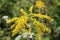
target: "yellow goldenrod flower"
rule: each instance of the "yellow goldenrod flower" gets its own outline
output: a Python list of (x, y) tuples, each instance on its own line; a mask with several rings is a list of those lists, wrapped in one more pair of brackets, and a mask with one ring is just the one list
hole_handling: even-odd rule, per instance
[(15, 17), (7, 21), (7, 23), (11, 23), (17, 20), (17, 17)]
[(46, 15), (44, 15), (44, 19), (45, 18), (51, 21), (53, 21), (55, 20), (50, 17)]
[(15, 24), (11, 25), (10, 29), (11, 27), (11, 29), (15, 27), (19, 22), (19, 19), (17, 17), (17, 22), (16, 20)]
[[(23, 9), (20, 9), (20, 11), (22, 14), (25, 14), (19, 17), (15, 17), (15, 18), (10, 19), (7, 23), (11, 23), (14, 22), (14, 24), (10, 27), (15, 29), (12, 30), (12, 36), (14, 36), (22, 30), (22, 33), (23, 33), (24, 38), (27, 37), (27, 35), (31, 34), (29, 32), (32, 32), (32, 28), (31, 25), (28, 25), (29, 29), (26, 29), (27, 26), (27, 24), (32, 23), (34, 25), (34, 27), (37, 33), (37, 38), (38, 38), (38, 40), (41, 40), (42, 37), (42, 35), (44, 32), (47, 32), (50, 33), (51, 31), (44, 23), (42, 23), (34, 17), (38, 17), (38, 19), (44, 19), (44, 18), (50, 21), (54, 21), (52, 18), (46, 15), (43, 15), (38, 13), (38, 14), (32, 13), (33, 5), (29, 8), (30, 14), (27, 14)], [(40, 1), (39, 1), (36, 3), (36, 7), (38, 5), (38, 7), (43, 8), (44, 7), (44, 3)], [(28, 19), (30, 19), (28, 20)], [(28, 22), (30, 22), (28, 23)], [(22, 30), (23, 29), (23, 30)], [(24, 36), (25, 35), (25, 36)]]
[(36, 26), (38, 32), (38, 29), (44, 32), (46, 32), (50, 33), (51, 32), (49, 28), (47, 28), (47, 26), (45, 24), (41, 23), (38, 21), (34, 20), (35, 27), (36, 25), (37, 27)]
[(15, 21), (18, 21), (17, 25), (16, 25), (14, 30), (13, 28), (12, 34), (13, 36), (17, 34), (20, 30), (20, 29), (24, 28), (26, 23), (27, 23), (27, 17), (25, 16), (21, 16), (21, 17), (17, 19), (20, 19)]
[(41, 1), (37, 1), (35, 6), (38, 8), (44, 8), (45, 6), (45, 4)]
[(26, 12), (22, 9), (20, 9), (20, 12), (25, 15), (26, 15)]
[(45, 18), (51, 21), (53, 21), (55, 20), (50, 17), (46, 15), (38, 14), (33, 14), (33, 17), (37, 17), (41, 19), (44, 19)]
[(33, 9), (33, 4), (29, 9), (30, 13), (32, 13)]
[(11, 25), (10, 29), (11, 27), (11, 29), (15, 27), (16, 23), (12, 25)]
[[(15, 24), (13, 24), (10, 28), (14, 28), (14, 29), (12, 30), (12, 36), (16, 35), (20, 31), (20, 29), (25, 27), (27, 23), (27, 16), (26, 15), (17, 18), (16, 16), (16, 17), (9, 20), (7, 23), (11, 23), (14, 22)], [(15, 27), (15, 28), (14, 28)]]
[(42, 33), (37, 33), (37, 37), (38, 39), (36, 40), (42, 40)]
[(34, 17), (39, 17), (41, 20), (43, 17), (43, 15), (41, 14), (34, 14), (33, 13)]

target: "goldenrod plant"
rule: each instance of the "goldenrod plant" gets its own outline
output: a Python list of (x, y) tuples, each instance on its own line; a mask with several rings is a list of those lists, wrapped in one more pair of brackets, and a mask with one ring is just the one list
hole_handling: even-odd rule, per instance
[[(46, 25), (42, 22), (40, 21), (46, 19), (49, 21), (53, 22), (55, 20), (50, 17), (46, 15), (42, 15), (42, 13), (38, 12), (39, 13), (34, 13), (32, 12), (34, 7), (34, 5), (31, 5), (29, 9), (29, 14), (22, 8), (20, 8), (20, 13), (23, 14), (19, 17), (14, 17), (8, 21), (6, 22), (9, 24), (14, 22), (14, 24), (9, 27), (12, 29), (11, 33), (13, 38), (16, 34), (17, 34), (21, 32), (21, 34), (23, 37), (24, 38), (28, 38), (28, 35), (30, 39), (31, 37), (32, 39), (33, 35), (36, 35), (37, 40), (42, 40), (42, 36), (44, 32), (47, 32), (49, 35), (51, 31), (47, 26), (48, 25)], [(37, 1), (35, 7), (40, 8), (38, 9), (42, 9), (46, 6), (45, 5), (42, 1)], [(32, 30), (32, 28), (33, 30), (32, 25), (35, 25), (33, 26), (36, 31), (34, 32), (36, 32), (35, 34)]]
[(45, 6), (45, 4), (41, 1), (37, 1), (35, 6), (38, 8), (44, 8)]

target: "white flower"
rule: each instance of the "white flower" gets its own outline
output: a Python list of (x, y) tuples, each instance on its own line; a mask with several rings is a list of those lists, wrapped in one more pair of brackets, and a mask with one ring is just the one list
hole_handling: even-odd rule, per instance
[(8, 16), (3, 16), (2, 19), (6, 20), (7, 22), (8, 20)]
[(7, 19), (9, 17), (7, 16), (3, 16), (2, 19)]
[(34, 34), (34, 33), (29, 32), (29, 38), (32, 38)]
[(32, 38), (34, 36), (30, 35), (29, 38)]
[(15, 39), (16, 40), (20, 40), (21, 36), (22, 35), (18, 35)]
[(27, 32), (22, 34), (23, 38), (28, 38), (26, 37), (31, 38), (32, 38), (34, 34), (35, 33)]
[(28, 36), (28, 32), (22, 34), (23, 38), (27, 38)]

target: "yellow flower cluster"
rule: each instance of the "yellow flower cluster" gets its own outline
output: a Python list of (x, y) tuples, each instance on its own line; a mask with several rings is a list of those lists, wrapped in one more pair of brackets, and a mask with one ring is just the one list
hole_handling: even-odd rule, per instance
[(17, 20), (17, 17), (15, 17), (13, 18), (6, 23), (11, 23)]
[[(19, 17), (15, 17), (9, 20), (7, 23), (11, 23), (14, 22), (14, 24), (10, 28), (12, 28), (13, 30), (12, 30), (12, 36), (15, 36), (18, 32), (20, 32), (21, 29), (23, 29), (23, 33), (25, 33), (25, 32), (33, 32), (31, 31), (32, 28), (31, 27), (27, 30), (27, 29), (25, 29), (27, 24), (27, 25), (29, 20), (36, 26), (34, 27), (36, 29), (36, 32), (37, 32), (37, 38), (38, 38), (38, 40), (41, 40), (42, 34), (43, 32), (47, 32), (50, 33), (51, 31), (50, 29), (48, 29), (48, 27), (44, 23), (42, 23), (39, 21), (36, 20), (36, 18), (33, 17), (38, 17), (39, 19), (44, 19), (44, 18), (50, 21), (55, 21), (50, 17), (46, 15), (43, 15), (39, 13), (37, 14), (32, 13), (33, 5), (29, 8), (30, 14), (28, 14), (24, 11), (24, 9), (20, 9), (20, 11), (22, 14), (25, 14)], [(36, 6), (41, 8), (45, 7), (43, 2), (40, 1), (37, 1)], [(28, 20), (28, 19), (30, 19)], [(14, 28), (14, 29), (13, 28)]]
[(26, 12), (22, 9), (20, 9), (20, 12), (25, 15), (26, 15)]
[(29, 9), (30, 13), (32, 13), (33, 8), (33, 4)]
[(54, 21), (55, 20), (50, 17), (46, 15), (43, 15), (39, 13), (37, 14), (33, 14), (34, 17), (39, 17), (41, 19), (45, 19), (43, 18), (50, 20), (50, 21)]
[[(14, 20), (15, 24), (12, 25), (11, 28), (15, 27), (13, 31), (12, 29), (12, 36), (16, 35), (20, 30), (20, 29), (25, 27), (27, 23), (28, 19), (28, 16), (33, 17), (31, 18), (35, 17), (39, 17), (41, 20), (41, 18), (45, 18), (49, 20), (50, 20), (52, 19), (48, 16), (39, 14), (35, 14), (29, 15), (25, 14), (25, 12), (24, 11), (20, 11), (26, 15), (24, 15), (22, 16), (17, 18), (13, 18), (6, 23), (12, 23)], [(43, 31), (48, 31), (49, 34), (50, 32), (50, 30), (46, 27), (47, 26), (42, 23), (40, 23), (40, 22), (33, 19), (34, 22), (33, 22), (35, 25), (37, 30), (38, 28), (37, 32), (40, 32), (41, 29), (43, 29)]]
[(48, 32), (50, 35), (51, 30), (44, 24), (39, 22), (39, 21), (34, 20), (33, 24), (35, 24), (35, 28), (37, 32), (37, 36), (38, 40), (41, 40), (43, 32)]
[(21, 17), (17, 19), (20, 19), (15, 21), (18, 21), (17, 25), (16, 25), (14, 30), (12, 32), (12, 36), (13, 36), (19, 32), (21, 28), (25, 27), (25, 26), (27, 22), (27, 17), (25, 16), (21, 16)]
[(20, 30), (22, 28), (24, 28), (27, 22), (27, 16), (23, 15), (25, 16), (18, 17), (16, 20), (13, 18), (6, 23), (10, 23), (14, 21), (16, 23), (12, 25), (11, 28), (15, 27), (12, 31), (12, 36), (16, 35)]
[(41, 1), (37, 1), (35, 6), (38, 8), (44, 8), (45, 6), (45, 4)]
[(44, 31), (42, 32), (48, 31), (46, 32), (50, 33), (50, 29), (48, 29), (46, 25), (42, 23), (41, 23), (38, 21), (34, 20), (35, 27), (36, 25), (38, 29), (41, 29), (37, 31)]

